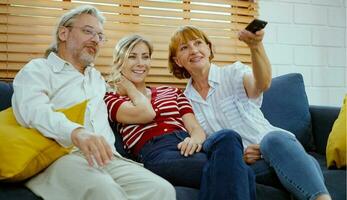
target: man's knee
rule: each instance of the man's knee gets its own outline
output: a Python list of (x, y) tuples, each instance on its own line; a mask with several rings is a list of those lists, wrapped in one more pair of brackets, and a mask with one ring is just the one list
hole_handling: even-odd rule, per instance
[(149, 189), (153, 194), (149, 196), (153, 197), (150, 199), (157, 200), (165, 199), (170, 200), (175, 200), (176, 198), (176, 192), (174, 187), (169, 182), (164, 179), (158, 177), (158, 178), (152, 180), (152, 184), (148, 185)]
[(126, 194), (122, 188), (114, 182), (104, 181), (98, 181), (91, 185), (87, 188), (87, 189), (83, 199), (88, 199), (92, 200), (97, 199), (111, 200), (115, 199), (124, 200), (128, 199)]

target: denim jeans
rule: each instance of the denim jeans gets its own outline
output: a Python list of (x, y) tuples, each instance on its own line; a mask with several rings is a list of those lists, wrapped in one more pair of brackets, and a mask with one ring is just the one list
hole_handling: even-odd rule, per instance
[(250, 166), (255, 171), (257, 182), (268, 185), (276, 185), (279, 181), (283, 187), (293, 194), (297, 199), (308, 200), (315, 199), (322, 194), (328, 194), (328, 192), (324, 182), (323, 174), (317, 161), (313, 157), (306, 153), (303, 147), (295, 137), (282, 131), (274, 131), (267, 134), (262, 140), (260, 144), (260, 149), (263, 159), (258, 161)]
[(255, 199), (255, 180), (253, 171), (243, 162), (243, 148), (240, 136), (236, 132), (229, 130), (221, 130), (209, 137), (203, 144), (203, 150), (188, 157), (182, 156), (179, 149), (177, 148), (177, 144), (189, 136), (185, 131), (179, 131), (156, 137), (146, 143), (140, 152), (138, 158), (140, 162), (143, 162), (145, 167), (155, 173), (166, 179), (174, 185), (200, 188), (199, 199), (204, 200), (227, 199), (244, 200)]

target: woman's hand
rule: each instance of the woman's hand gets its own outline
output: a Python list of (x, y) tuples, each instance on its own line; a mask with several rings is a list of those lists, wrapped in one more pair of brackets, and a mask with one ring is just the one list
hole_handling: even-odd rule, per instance
[(256, 162), (257, 160), (261, 159), (261, 157), (260, 146), (257, 144), (251, 144), (245, 149), (244, 156), (244, 161), (248, 164), (252, 164)]
[(77, 128), (72, 132), (71, 137), (73, 144), (80, 149), (85, 156), (88, 162), (89, 166), (94, 166), (94, 160), (95, 160), (98, 166), (105, 166), (112, 159), (113, 155), (112, 150), (110, 146), (102, 136), (97, 136), (90, 133), (86, 130), (83, 128)]
[(128, 96), (129, 91), (136, 90), (136, 88), (134, 84), (125, 77), (122, 75), (120, 79), (116, 84), (117, 89), (117, 93), (123, 96)]
[(182, 116), (183, 123), (189, 134), (191, 136), (186, 138), (181, 142), (179, 143), (177, 147), (181, 150), (181, 154), (187, 157), (188, 156), (200, 151), (202, 148), (202, 144), (206, 139), (206, 134), (200, 125), (197, 121), (194, 114), (192, 113), (187, 113)]
[(251, 32), (244, 29), (238, 33), (238, 39), (244, 42), (251, 48), (256, 48), (262, 42), (264, 35), (264, 31), (263, 29), (256, 32), (255, 34)]
[(181, 155), (183, 155), (186, 157), (187, 157), (194, 154), (196, 152), (200, 152), (202, 148), (202, 144), (205, 140), (207, 138), (203, 135), (199, 136), (196, 135), (189, 137), (186, 137), (183, 141), (179, 143), (177, 147), (181, 150)]

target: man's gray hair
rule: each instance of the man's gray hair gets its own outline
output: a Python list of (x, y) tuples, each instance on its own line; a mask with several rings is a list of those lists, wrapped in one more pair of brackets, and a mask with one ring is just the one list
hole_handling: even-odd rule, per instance
[(84, 5), (75, 8), (66, 13), (61, 17), (59, 22), (55, 28), (54, 34), (53, 37), (53, 42), (50, 46), (45, 52), (45, 57), (49, 57), (47, 56), (52, 52), (58, 53), (58, 47), (61, 41), (60, 42), (59, 35), (59, 28), (62, 27), (68, 27), (72, 25), (77, 17), (83, 14), (88, 14), (93, 16), (97, 18), (98, 21), (102, 24), (104, 24), (105, 19), (104, 17), (96, 7), (89, 5)]

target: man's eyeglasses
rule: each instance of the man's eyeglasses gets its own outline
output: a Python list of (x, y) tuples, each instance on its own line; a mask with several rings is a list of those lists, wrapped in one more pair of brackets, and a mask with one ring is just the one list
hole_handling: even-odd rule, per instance
[(87, 26), (82, 27), (76, 26), (65, 26), (68, 27), (73, 28), (77, 28), (81, 30), (84, 34), (90, 36), (90, 38), (95, 38), (93, 37), (97, 36), (99, 42), (104, 43), (108, 40), (107, 39), (106, 36), (102, 33), (101, 32), (97, 32), (94, 28)]

